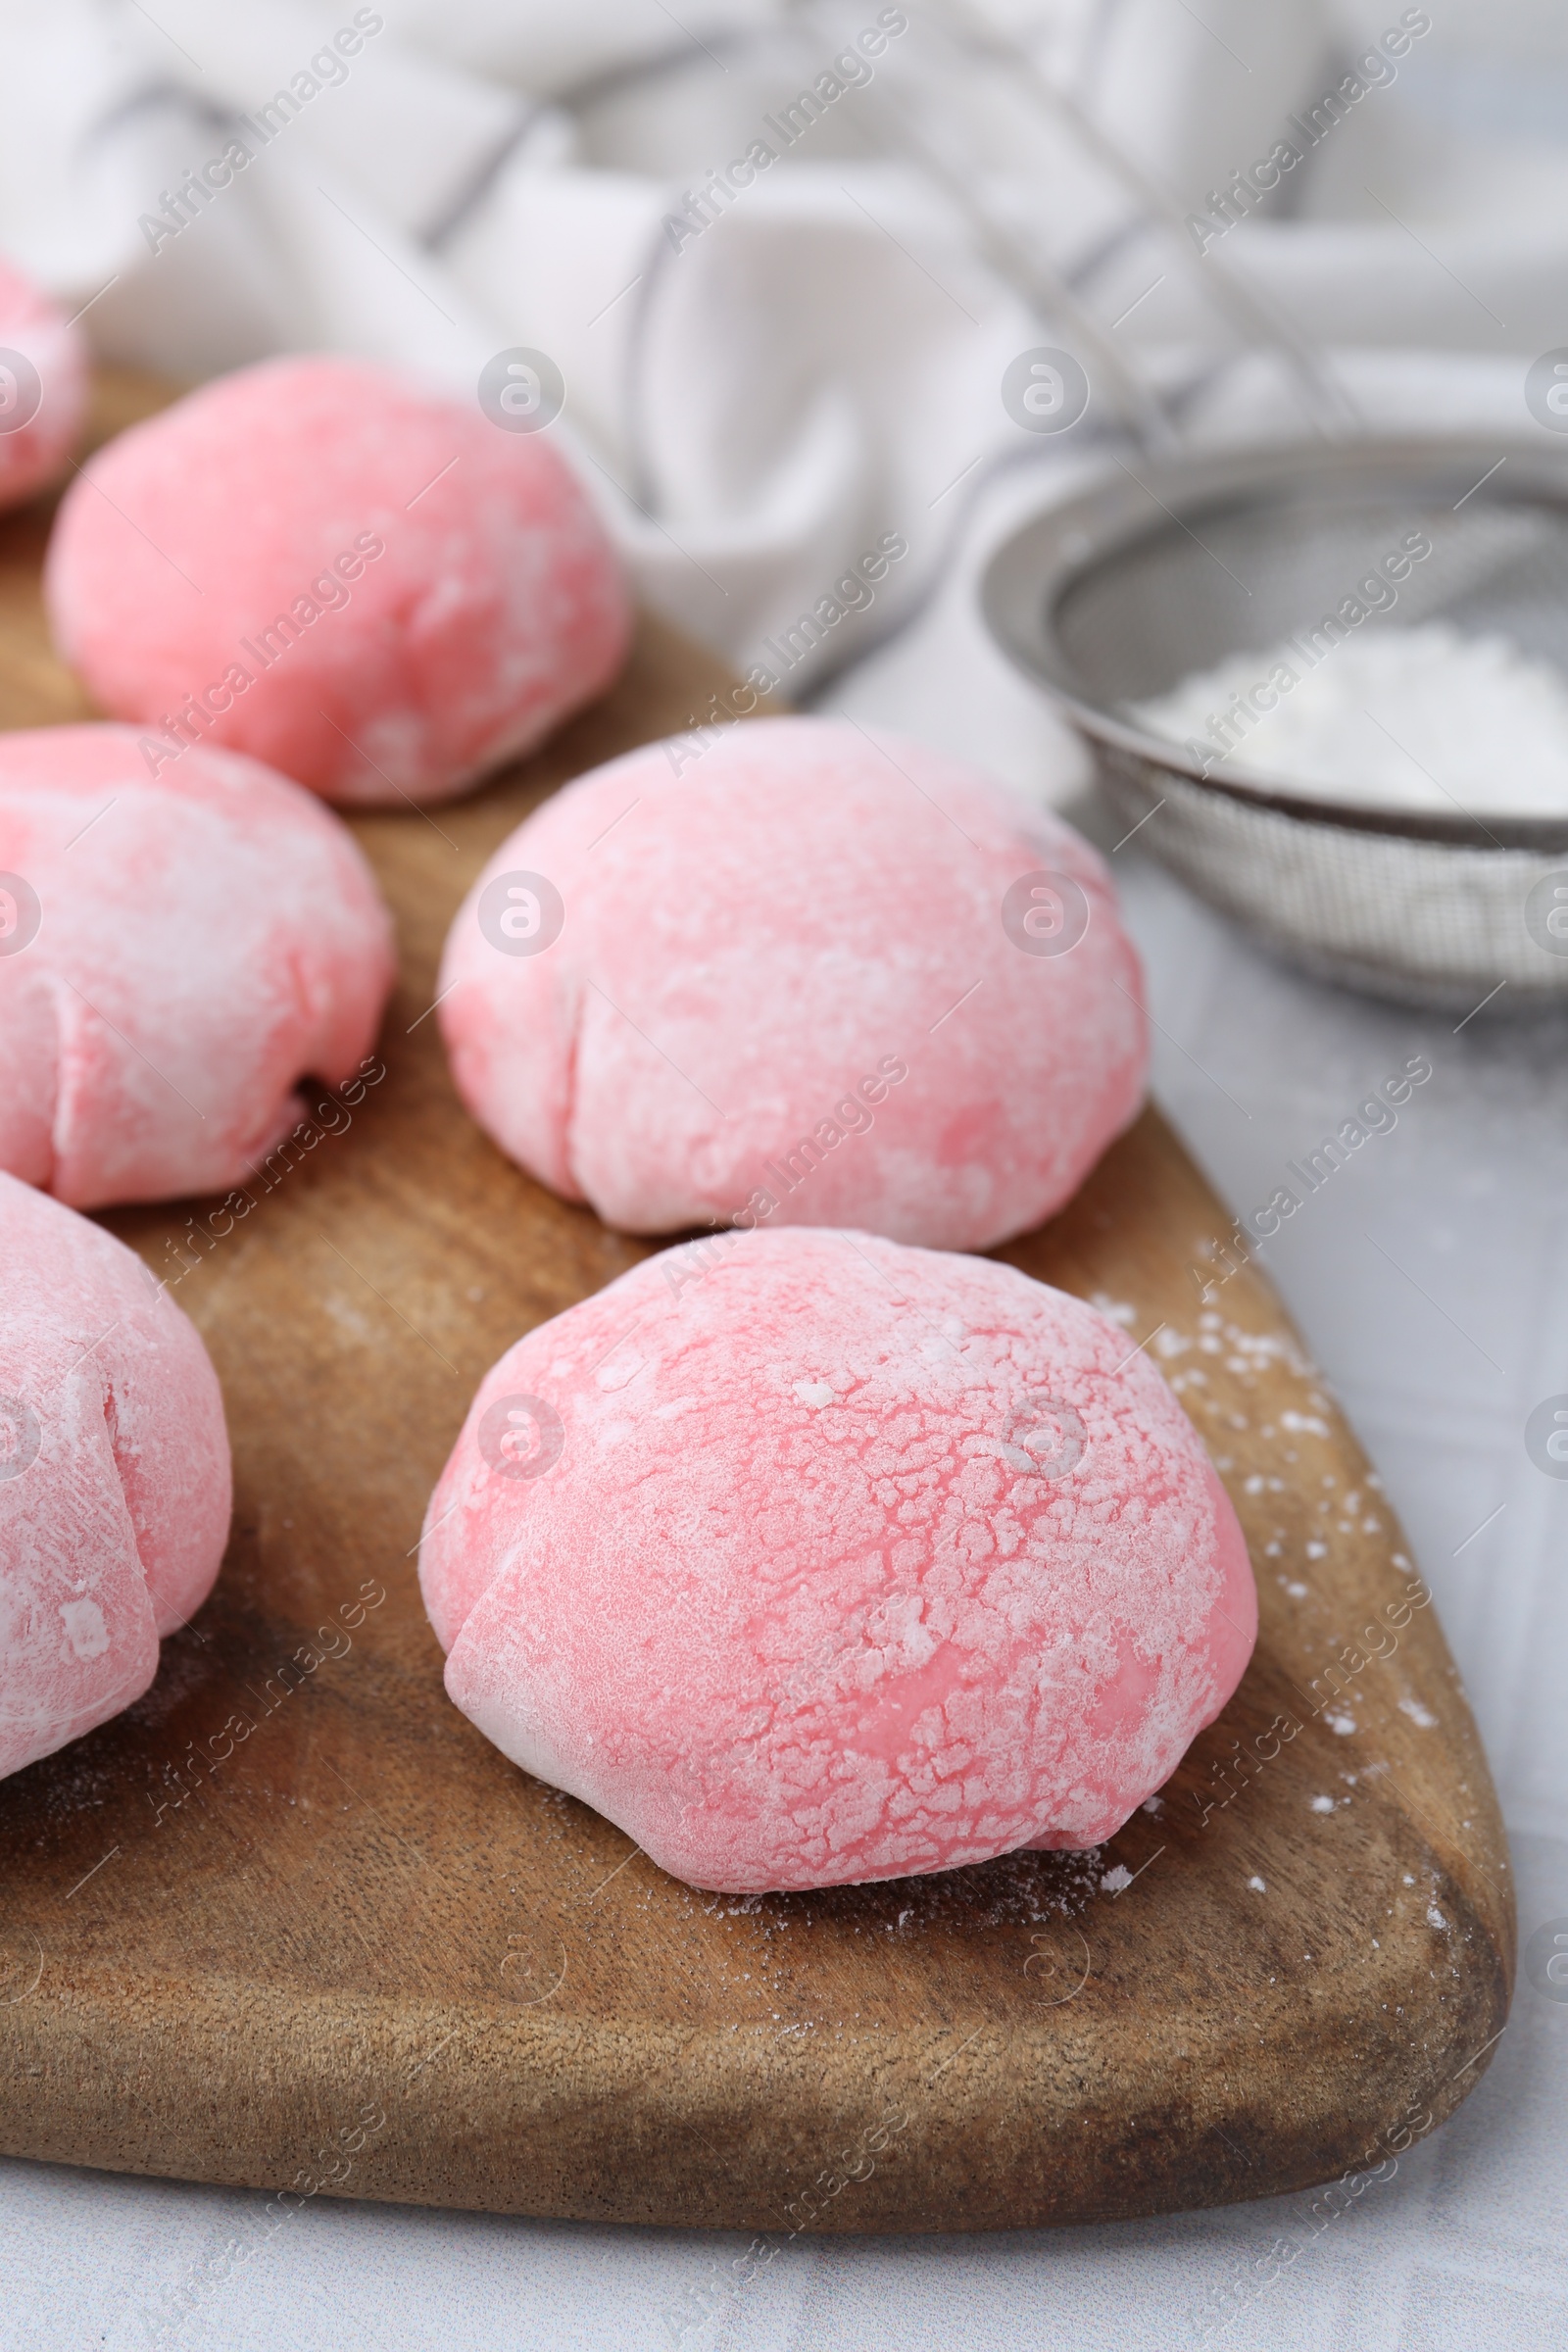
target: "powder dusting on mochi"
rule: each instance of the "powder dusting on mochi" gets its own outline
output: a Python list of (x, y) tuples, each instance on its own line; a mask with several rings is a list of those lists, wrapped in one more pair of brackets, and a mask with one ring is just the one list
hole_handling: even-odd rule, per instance
[(149, 778), (132, 729), (81, 724), (0, 734), (0, 1167), (80, 1208), (217, 1191), (247, 1182), (269, 1151), (305, 1113), (295, 1086), (307, 1074), (330, 1086), (348, 1080), (371, 1048), (395, 972), (390, 918), (353, 835), (312, 795), (249, 759), (197, 749), (156, 782)]
[(44, 588), (56, 643), (102, 707), (148, 729), (149, 758), (160, 774), (203, 742), (250, 753), (334, 801), (394, 807), (448, 797), (538, 741), (612, 682), (630, 645), (631, 604), (618, 560), (582, 488), (548, 434), (505, 431), (473, 400), (458, 401), (388, 368), (342, 357), (270, 360), (208, 384), (99, 451), (64, 500), (48, 555)]
[(160, 1640), (190, 1618), (212, 1589), (226, 1541), (231, 1505), (230, 1458), (219, 1383), (198, 1334), (134, 1254), (100, 1227), (8, 1175), (0, 1175), (0, 1285), (7, 1308), (0, 1322), (0, 1776), (15, 1772), (115, 1715), (142, 1693), (157, 1672)]
[(928, 1247), (979, 1249), (1035, 1226), (1064, 1201), (1139, 1106), (1148, 1062), (1142, 974), (1102, 860), (1072, 829), (978, 772), (912, 742), (839, 720), (787, 717), (649, 746), (582, 776), (534, 812), (493, 855), (453, 922), (438, 983), (439, 1017), (461, 1097), (502, 1149), (545, 1183), (626, 1231), (662, 1233), (709, 1222), (855, 1224)]
[(863, 1233), (794, 1228), (688, 1246), (651, 1260), (519, 1341), (483, 1382), (427, 1512), (419, 1577), (454, 1700), (514, 1762), (601, 1809), (676, 1877), (718, 1889), (800, 1888), (948, 1869), (1025, 1847), (1084, 1847), (1105, 1840), (1163, 1781), (1237, 1686), (1255, 1634), (1256, 1594), (1239, 1523), (1195, 1431), (1155, 1368), (1093, 1308), (993, 1261), (908, 1249)]

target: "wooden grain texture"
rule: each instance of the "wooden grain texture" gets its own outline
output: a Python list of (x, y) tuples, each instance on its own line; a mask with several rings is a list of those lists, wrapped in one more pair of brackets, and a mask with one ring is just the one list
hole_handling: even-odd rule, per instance
[[(351, 1111), (323, 1109), (313, 1146), (231, 1225), (207, 1202), (109, 1215), (199, 1324), (222, 1378), (236, 1458), (234, 1537), (212, 1601), (169, 1643), (155, 1688), (123, 1717), (0, 1786), (0, 2148), (33, 2157), (270, 2188), (625, 2221), (840, 2230), (985, 2229), (1145, 2214), (1251, 2197), (1384, 2167), (1475, 2084), (1507, 2013), (1514, 1935), (1506, 1847), (1483, 1753), (1441, 1632), (1364, 1457), (1259, 1274), (1244, 1266), (1202, 1299), (1190, 1270), (1231, 1221), (1152, 1108), (1054, 1224), (1000, 1254), (1112, 1310), (1176, 1382), (1238, 1504), (1259, 1579), (1262, 1634), (1243, 1687), (1156, 1802), (1094, 1856), (1028, 1855), (935, 1878), (802, 1896), (713, 1897), (667, 1879), (609, 1822), (514, 1769), (447, 1702), (413, 1563), (422, 1507), (482, 1372), (515, 1337), (633, 1264), (644, 1249), (530, 1184), (467, 1121), (452, 1093), (430, 1010), (439, 944), (460, 895), (493, 845), (547, 791), (587, 764), (685, 722), (721, 679), (711, 663), (650, 624), (617, 690), (538, 759), (460, 807), (355, 821), (398, 916), (402, 977), (380, 1048), (387, 1073)], [(78, 715), (79, 698), (50, 658), (35, 597), (41, 513), (0, 529), (0, 722), (26, 725)], [(151, 389), (118, 386), (108, 416), (153, 405)]]

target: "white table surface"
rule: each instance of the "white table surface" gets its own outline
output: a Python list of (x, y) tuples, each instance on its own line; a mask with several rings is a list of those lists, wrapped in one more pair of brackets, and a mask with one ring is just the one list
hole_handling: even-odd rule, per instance
[[(245, 2194), (15, 2162), (0, 2163), (0, 2345), (4, 2352), (187, 2346), (513, 2352), (606, 2346), (616, 2352), (1021, 2352), (1037, 2347), (1345, 2347), (1347, 2352), (1528, 2352), (1568, 2346), (1568, 2009), (1523, 1982), (1491, 2070), (1455, 2118), (1316, 2237), (1307, 2195), (1157, 2222), (983, 2238), (796, 2242), (734, 2300), (721, 2288), (746, 2239), (315, 2202), (161, 2340), (146, 2310), (232, 2233), (248, 2234), (263, 2199)], [(1126, 850), (1115, 864), (1152, 975), (1157, 1094), (1226, 1198), (1245, 1208), (1268, 1198), (1279, 1166), (1340, 1121), (1369, 1085), (1419, 1049), (1432, 1056), (1435, 1077), (1284, 1231), (1267, 1255), (1271, 1271), (1383, 1475), (1434, 1590), (1490, 1752), (1514, 1845), (1522, 1933), (1568, 1913), (1568, 1483), (1546, 1479), (1527, 1459), (1522, 1428), (1533, 1405), (1568, 1386), (1568, 1022), (1512, 1027), (1411, 1014), (1317, 987), (1275, 968)], [(692, 2285), (714, 2291), (711, 2322), (672, 2319)], [(1277, 2240), (1298, 2249), (1282, 2269)]]

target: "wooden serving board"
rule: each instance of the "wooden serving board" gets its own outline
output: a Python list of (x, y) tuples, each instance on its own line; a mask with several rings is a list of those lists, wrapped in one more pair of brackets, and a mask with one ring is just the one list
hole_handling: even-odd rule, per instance
[[(0, 1785), (0, 2148), (37, 2158), (260, 2187), (595, 2219), (845, 2231), (983, 2229), (1139, 2215), (1268, 2194), (1387, 2165), (1475, 2084), (1506, 2015), (1515, 1943), (1506, 1848), (1485, 1760), (1441, 1631), (1363, 1456), (1261, 1276), (1243, 1265), (1201, 1299), (1190, 1270), (1231, 1220), (1153, 1108), (1109, 1154), (1065, 1214), (1002, 1254), (1029, 1273), (1107, 1303), (1175, 1380), (1238, 1504), (1259, 1579), (1262, 1633), (1242, 1689), (1158, 1799), (1096, 1855), (1023, 1855), (948, 1875), (803, 1896), (720, 1898), (670, 1881), (605, 1819), (513, 1768), (447, 1701), (414, 1569), (421, 1511), (482, 1372), (518, 1335), (629, 1267), (644, 1249), (537, 1188), (494, 1151), (457, 1104), (429, 1010), (440, 943), (460, 896), (491, 848), (544, 793), (593, 761), (685, 723), (723, 680), (713, 664), (649, 625), (616, 692), (541, 757), (460, 807), (355, 821), (398, 916), (403, 973), (381, 1046), (387, 1075), (235, 1224), (199, 1202), (105, 1218), (163, 1276), (204, 1334), (223, 1383), (237, 1466), (233, 1542), (212, 1601), (167, 1645), (155, 1688), (121, 1719)], [(28, 725), (79, 715), (77, 692), (48, 655), (34, 584), (45, 520), (33, 511), (0, 531), (0, 722)]]

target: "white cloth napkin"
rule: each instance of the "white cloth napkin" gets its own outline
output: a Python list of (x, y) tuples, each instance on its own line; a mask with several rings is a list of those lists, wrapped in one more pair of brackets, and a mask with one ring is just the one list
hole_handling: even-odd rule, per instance
[[(648, 603), (798, 699), (824, 686), (968, 578), (977, 509), (1009, 514), (1118, 422), (1113, 365), (1177, 391), (1186, 434), (1277, 428), (1303, 405), (1279, 368), (1236, 372), (1237, 353), (1280, 319), (1309, 344), (1500, 354), (1496, 411), (1528, 429), (1518, 379), (1554, 334), (1568, 237), (1568, 160), (1550, 138), (1453, 125), (1456, 54), (1426, 11), (1387, 5), (1154, 0), (947, 0), (949, 20), (880, 1), (598, 0), (569, 9), (466, 1), (60, 0), (0, 5), (0, 242), (65, 299), (105, 355), (193, 378), (282, 349), (346, 349), (413, 367), (467, 395), (498, 349), (544, 350), (567, 386), (558, 432), (600, 501)], [(1091, 412), (1061, 438), (1030, 431), (1003, 406), (1003, 374), (1021, 352), (1059, 344), (1085, 352)], [(967, 747), (1055, 790), (1074, 768), (1063, 742), (993, 661), (979, 674), (1008, 715)], [(1245, 220), (1199, 228), (1209, 197), (1287, 140), (1303, 159)], [(1108, 174), (1030, 82), (1063, 90), (1141, 175), (1144, 202)], [(871, 590), (855, 573), (884, 537), (906, 546)], [(1408, 378), (1407, 409), (1427, 414), (1443, 381), (1429, 366)], [(913, 669), (928, 678), (947, 666), (918, 627)], [(751, 183), (714, 186), (714, 173), (751, 152)], [(214, 163), (227, 185), (193, 189), (186, 175)], [(1259, 308), (1238, 333), (1225, 294)], [(1147, 226), (1146, 202), (1168, 206), (1167, 229)], [(1082, 319), (1052, 307), (1064, 282)]]

